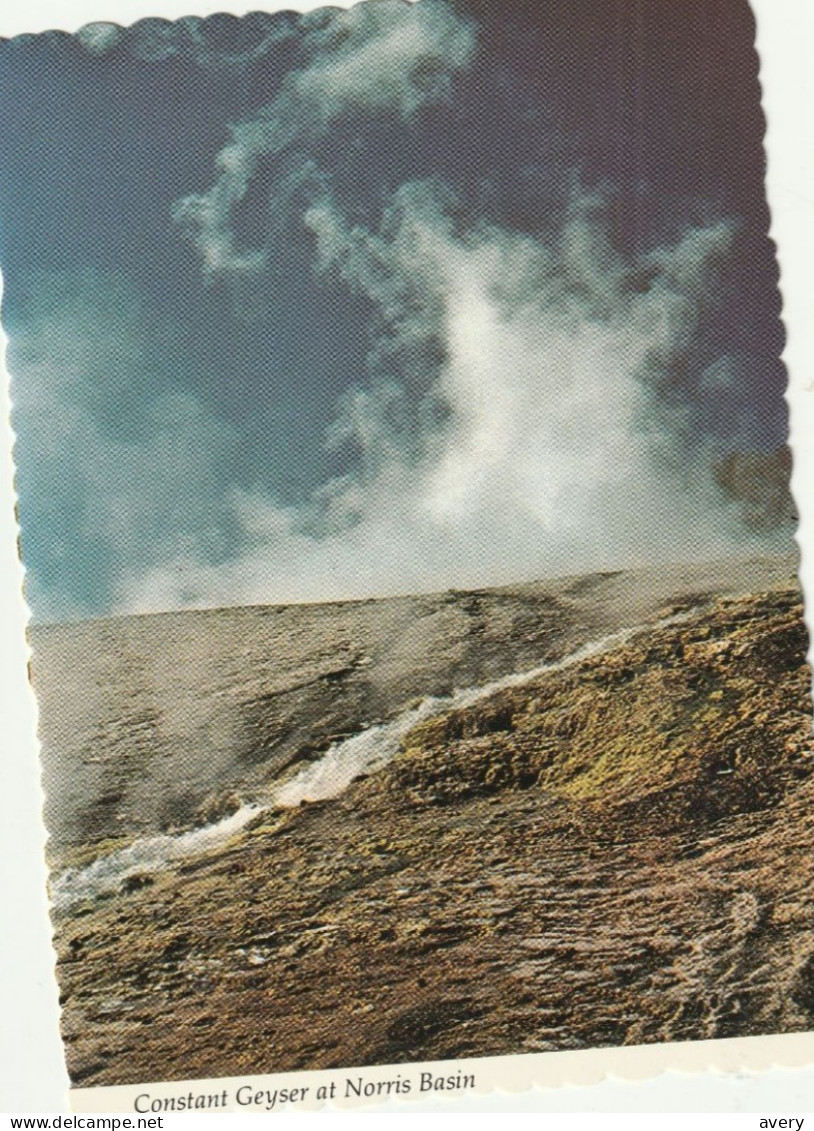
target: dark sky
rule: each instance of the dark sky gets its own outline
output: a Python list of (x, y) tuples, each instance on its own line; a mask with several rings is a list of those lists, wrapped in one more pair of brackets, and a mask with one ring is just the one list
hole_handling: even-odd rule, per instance
[(13, 399), (23, 548), (31, 606), (40, 619), (199, 604), (305, 599), (486, 583), (628, 562), (707, 555), (782, 541), (785, 502), (752, 482), (775, 468), (786, 434), (776, 272), (764, 205), (762, 131), (752, 19), (746, 4), (727, 0), (420, 1), (414, 6), (384, 1), (349, 11), (142, 22), (127, 30), (95, 24), (74, 38), (56, 33), (0, 43), (0, 253)]

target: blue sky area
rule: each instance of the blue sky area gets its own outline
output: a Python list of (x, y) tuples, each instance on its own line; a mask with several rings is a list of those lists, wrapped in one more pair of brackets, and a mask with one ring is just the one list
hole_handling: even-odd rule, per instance
[(483, 585), (611, 566), (790, 547), (792, 525), (786, 488), (784, 376), (776, 274), (763, 192), (762, 122), (750, 10), (736, 0), (547, 0), (375, 1), (346, 11), (142, 22), (129, 29), (93, 24), (75, 37), (54, 33), (0, 43), (0, 267), (17, 442), (17, 484), (29, 602), (38, 620), (250, 602), (312, 600)]

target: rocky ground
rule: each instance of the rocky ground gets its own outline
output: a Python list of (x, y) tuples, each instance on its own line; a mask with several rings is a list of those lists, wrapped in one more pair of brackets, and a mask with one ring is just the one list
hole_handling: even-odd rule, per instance
[(32, 631), (32, 677), (38, 697), (51, 860), (57, 865), (103, 851), (139, 835), (198, 825), (234, 808), (239, 800), (262, 794), (287, 769), (319, 757), (333, 741), (401, 711), (415, 695), (448, 695), (454, 688), (480, 684), (563, 655), (598, 636), (659, 617), (667, 603), (724, 592), (748, 592), (774, 585), (793, 575), (794, 564), (787, 559), (757, 559), (570, 577), (497, 589), (316, 605), (218, 609), (41, 626)]
[(654, 626), (611, 650), (415, 727), (391, 765), (353, 784), (341, 798), (265, 814), (221, 848), (155, 876), (132, 877), (118, 897), (79, 906), (55, 924), (70, 1076), (80, 1086), (803, 1030), (814, 1022), (813, 769), (810, 679), (798, 591), (779, 576), (760, 593), (708, 599), (673, 625)]

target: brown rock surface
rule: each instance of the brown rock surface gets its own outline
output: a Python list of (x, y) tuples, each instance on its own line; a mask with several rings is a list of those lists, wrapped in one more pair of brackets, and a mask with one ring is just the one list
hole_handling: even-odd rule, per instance
[(611, 650), (416, 727), (391, 765), (351, 786), (341, 798), (265, 815), (224, 846), (164, 873), (131, 882), (120, 895), (56, 920), (69, 1069), (75, 1084), (89, 1085), (808, 1030), (814, 1021), (814, 942), (811, 702), (798, 591), (780, 587), (761, 595), (713, 600), (678, 623), (652, 627)]
[(791, 577), (795, 564), (787, 559), (757, 559), (588, 575), (493, 589), (318, 605), (217, 609), (41, 626), (32, 630), (32, 676), (39, 703), (49, 848), (56, 863), (66, 851), (154, 832), (193, 826), (233, 807), (235, 797), (260, 796), (289, 765), (318, 758), (333, 740), (398, 712), (415, 696), (448, 694), (454, 687), (477, 685), (562, 655), (599, 636), (662, 616), (665, 603), (717, 593), (756, 591)]

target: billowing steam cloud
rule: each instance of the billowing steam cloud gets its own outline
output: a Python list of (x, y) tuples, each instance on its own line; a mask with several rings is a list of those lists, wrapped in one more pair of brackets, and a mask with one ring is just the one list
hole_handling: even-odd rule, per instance
[(620, 253), (608, 238), (601, 199), (576, 188), (557, 235), (544, 238), (468, 217), (451, 186), (439, 181), (411, 180), (397, 189), (377, 221), (350, 219), (315, 162), (312, 144), (348, 114), (409, 116), (447, 98), (456, 74), (472, 63), (476, 47), (472, 29), (443, 4), (414, 5), (384, 3), (320, 15), (303, 38), (306, 65), (288, 75), (274, 101), (236, 128), (218, 158), (219, 175), (209, 192), (180, 201), (176, 213), (200, 251), (207, 272), (227, 278), (261, 276), (279, 230), (270, 219), (267, 242), (242, 247), (236, 234), (238, 212), (261, 162), (286, 155), (269, 191), (268, 215), (292, 209), (292, 182), (308, 190), (297, 220), (313, 237), (315, 269), (335, 275), (370, 300), (379, 316), (365, 379), (343, 396), (326, 443), (344, 454), (349, 470), (320, 489), (305, 508), (283, 507), (262, 492), (234, 494), (231, 501), (248, 548), (238, 558), (214, 567), (187, 557), (125, 580), (121, 600), (127, 609), (259, 600), (290, 601), (485, 584), (552, 573), (726, 553), (755, 541), (737, 505), (737, 468), (716, 473), (716, 435), (698, 428), (698, 405), (711, 387), (738, 381), (725, 357), (702, 361), (696, 348), (734, 232), (724, 219), (694, 229), (634, 260)]
[(306, 146), (325, 133), (336, 120), (349, 113), (395, 112), (406, 119), (420, 108), (447, 99), (452, 75), (470, 62), (474, 51), (474, 33), (444, 4), (428, 3), (416, 7), (399, 0), (385, 0), (356, 6), (347, 12), (323, 11), (304, 19), (303, 52), (310, 59), (306, 66), (289, 74), (276, 98), (256, 116), (234, 127), (231, 143), (218, 154), (219, 178), (208, 193), (183, 200), (176, 208), (177, 218), (191, 229), (209, 272), (237, 272), (257, 270), (265, 263), (267, 253), (257, 250), (242, 251), (237, 247), (232, 225), (233, 213), (245, 195), (260, 160), (295, 145)]

